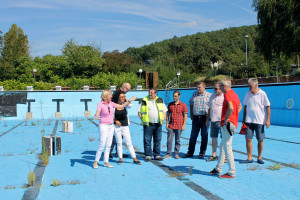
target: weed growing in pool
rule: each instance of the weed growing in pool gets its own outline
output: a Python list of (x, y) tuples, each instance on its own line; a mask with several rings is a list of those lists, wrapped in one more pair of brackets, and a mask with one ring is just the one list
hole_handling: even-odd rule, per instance
[(56, 186), (62, 185), (64, 184), (57, 179), (52, 179), (52, 181), (51, 186), (58, 187)]
[(277, 170), (279, 170), (284, 167), (280, 164), (275, 164), (274, 162), (274, 164), (267, 167), (267, 169), (274, 170), (272, 171)]
[(44, 166), (47, 166), (49, 162), (49, 155), (45, 148), (45, 144), (44, 135), (45, 132), (43, 128), (42, 130), (42, 134), (43, 132), (42, 137), (42, 152), (39, 156), (39, 159), (41, 159), (43, 163)]
[(32, 126), (36, 126), (36, 125), (32, 120), (31, 124)]
[(94, 141), (96, 139), (93, 137), (88, 137), (89, 141)]
[(261, 170), (261, 167), (258, 165), (247, 165), (247, 170), (253, 171), (257, 170)]
[(284, 164), (285, 168), (286, 167), (298, 168), (299, 166), (299, 164), (295, 163), (291, 163), (287, 164)]
[(81, 123), (78, 121), (76, 122), (77, 128), (78, 128), (82, 127)]
[(76, 179), (77, 180), (68, 181), (67, 184), (72, 185), (81, 184), (81, 182), (80, 181)]
[(169, 174), (169, 177), (174, 177), (185, 176), (187, 175), (181, 172), (179, 172), (175, 170), (173, 171)]
[(16, 189), (16, 187), (14, 186), (8, 185), (10, 186), (5, 186), (4, 189)]
[(30, 170), (29, 170), (27, 178), (28, 182), (27, 186), (28, 184), (28, 188), (29, 187), (33, 186), (35, 184), (36, 176), (35, 178), (35, 173)]

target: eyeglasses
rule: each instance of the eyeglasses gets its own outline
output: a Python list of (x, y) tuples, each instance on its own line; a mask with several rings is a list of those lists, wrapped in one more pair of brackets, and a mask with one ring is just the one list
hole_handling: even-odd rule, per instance
[(178, 97), (180, 96), (175, 96), (175, 95), (172, 97)]
[(219, 90), (221, 88), (214, 88), (214, 90)]

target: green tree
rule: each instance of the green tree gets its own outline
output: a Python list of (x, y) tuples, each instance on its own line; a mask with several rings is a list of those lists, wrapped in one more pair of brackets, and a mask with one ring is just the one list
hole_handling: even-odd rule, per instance
[(281, 52), (288, 56), (294, 53), (299, 54), (300, 50), (300, 9), (300, 0), (253, 0), (253, 6), (257, 12), (258, 28), (257, 26), (258, 36), (257, 41), (258, 47), (263, 54), (268, 60), (272, 60), (274, 53), (278, 59)]
[(83, 46), (84, 45), (79, 45), (71, 39), (70, 41), (66, 42), (62, 50), (63, 57), (64, 56), (66, 56), (68, 62), (71, 68), (72, 74), (74, 77), (88, 78), (93, 76), (103, 69), (103, 65), (105, 64), (105, 60), (101, 57), (101, 52), (99, 47), (89, 45)]
[(117, 73), (124, 72), (128, 72), (130, 65), (134, 62), (133, 58), (128, 55), (124, 53), (121, 53), (117, 50), (115, 50), (111, 52), (105, 52), (103, 56), (104, 60), (105, 58), (106, 63), (103, 68), (105, 69), (103, 71), (107, 73), (108, 72)]
[(4, 36), (3, 39), (1, 36), (1, 51), (2, 63), (0, 71), (4, 72), (5, 73), (1, 73), (0, 78), (2, 80), (6, 80), (14, 78), (17, 76), (15, 63), (19, 58), (24, 57), (29, 57), (29, 48), (27, 35), (25, 35), (22, 29), (15, 24), (12, 24), (12, 25), (9, 30)]

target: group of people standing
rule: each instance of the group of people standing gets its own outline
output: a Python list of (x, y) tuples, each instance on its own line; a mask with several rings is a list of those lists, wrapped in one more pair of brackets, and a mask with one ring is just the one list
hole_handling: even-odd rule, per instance
[[(192, 128), (189, 143), (188, 152), (182, 156), (184, 158), (193, 157), (194, 155), (197, 138), (201, 130), (201, 141), (200, 150), (198, 158), (202, 159), (205, 158), (208, 140), (208, 128), (210, 125), (210, 136), (212, 139), (212, 155), (205, 161), (217, 161), (217, 166), (209, 173), (213, 175), (218, 175), (222, 173), (222, 166), (226, 161), (230, 170), (226, 173), (218, 177), (223, 178), (235, 178), (235, 166), (232, 148), (232, 139), (238, 125), (238, 117), (242, 107), (238, 96), (231, 87), (231, 81), (226, 78), (214, 85), (214, 95), (205, 90), (206, 86), (204, 82), (197, 83), (197, 90), (192, 95), (189, 102), (190, 106), (190, 115), (192, 122)], [(174, 158), (179, 159), (180, 142), (181, 132), (185, 130), (188, 114), (187, 106), (184, 102), (180, 101), (180, 91), (174, 91), (173, 96), (174, 101), (168, 104), (168, 108), (164, 103), (162, 98), (158, 97), (156, 88), (149, 88), (149, 95), (142, 99), (138, 108), (138, 114), (143, 124), (143, 138), (145, 161), (147, 162), (153, 159), (160, 161), (172, 157), (172, 145), (175, 134)], [(106, 167), (113, 167), (108, 163), (108, 159), (112, 141), (114, 129), (116, 134), (118, 150), (118, 154), (120, 158), (118, 164), (122, 164), (123, 160), (122, 145), (122, 136), (124, 137), (134, 163), (141, 164), (136, 157), (131, 143), (130, 132), (128, 127), (129, 121), (126, 109), (131, 106), (131, 102), (137, 98), (132, 98), (127, 100), (125, 94), (130, 88), (130, 83), (124, 83), (122, 87), (114, 93), (118, 98), (118, 103), (111, 102), (111, 91), (104, 91), (102, 94), (102, 100), (98, 105), (97, 112), (95, 116), (97, 120), (100, 114), (100, 144), (95, 159), (94, 168), (98, 167), (98, 163), (101, 154), (105, 146), (104, 161)], [(247, 126), (246, 133), (246, 147), (248, 156), (247, 160), (240, 161), (240, 163), (253, 163), (252, 152), (252, 140), (254, 132), (258, 141), (258, 152), (257, 163), (264, 164), (262, 157), (264, 133), (264, 123), (268, 129), (270, 125), (270, 117), (271, 113), (269, 100), (265, 92), (258, 87), (258, 81), (255, 77), (248, 80), (249, 90), (245, 96), (243, 103), (244, 104), (243, 123)], [(167, 140), (167, 154), (162, 158), (160, 154), (162, 134), (162, 126), (165, 120), (168, 133)], [(218, 135), (220, 131), (221, 135), (220, 154), (217, 158)], [(153, 139), (153, 151), (152, 148), (152, 137)]]

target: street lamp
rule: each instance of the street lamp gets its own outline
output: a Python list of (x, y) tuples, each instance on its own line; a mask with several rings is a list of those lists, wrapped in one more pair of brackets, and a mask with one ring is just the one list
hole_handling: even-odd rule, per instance
[(216, 70), (218, 66), (218, 63), (216, 61), (213, 65), (213, 66), (215, 70), (215, 77), (216, 75)]
[(179, 87), (179, 81), (180, 71), (177, 72), (178, 80), (178, 89)]
[(34, 77), (34, 85), (35, 85), (36, 80), (35, 76), (37, 71), (37, 69), (33, 69)]
[(246, 51), (246, 72), (248, 78), (248, 71), (247, 58), (247, 40), (249, 36), (247, 35), (243, 36), (245, 37)]
[(139, 69), (140, 77), (140, 81), (141, 79), (141, 73), (144, 71), (141, 69)]

